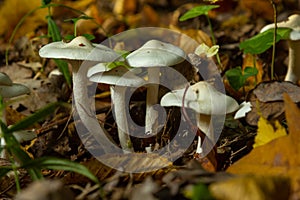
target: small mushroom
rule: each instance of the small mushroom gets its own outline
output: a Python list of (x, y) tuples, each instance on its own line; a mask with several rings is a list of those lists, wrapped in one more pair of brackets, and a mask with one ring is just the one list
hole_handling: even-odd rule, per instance
[[(231, 113), (237, 110), (239, 107), (238, 103), (231, 97), (224, 94), (218, 91), (210, 84), (204, 81), (200, 81), (186, 89), (181, 89), (172, 91), (164, 95), (161, 100), (161, 106), (172, 106), (183, 107), (188, 108), (193, 110), (198, 114), (196, 115), (197, 121), (197, 125), (200, 130), (207, 135), (211, 142), (215, 143), (214, 131), (214, 127), (212, 115), (220, 116)], [(201, 141), (200, 136), (199, 139), (198, 143), (202, 142)], [(201, 151), (199, 147), (197, 151)], [(185, 96), (185, 99), (182, 98)]]
[[(0, 95), (3, 100), (3, 104), (5, 104), (6, 100), (9, 98), (16, 97), (21, 95), (28, 94), (30, 93), (30, 89), (27, 87), (21, 84), (13, 83), (11, 79), (6, 74), (2, 73), (0, 73)], [(23, 131), (21, 132), (17, 132), (13, 133), (15, 137), (19, 142), (26, 141), (33, 139), (36, 135), (32, 132)], [(4, 107), (2, 111), (1, 109), (1, 118), (2, 122), (6, 124), (6, 114), (5, 109)], [(10, 157), (7, 153), (6, 149), (3, 149), (0, 157), (8, 159)], [(1, 137), (0, 143), (2, 147), (3, 146), (5, 145), (5, 141), (3, 137)]]
[(29, 88), (21, 84), (13, 83), (13, 84), (9, 86), (7, 85), (0, 85), (0, 96), (2, 96), (4, 98), (9, 98), (16, 97), (21, 95), (30, 93), (30, 92)]
[(146, 135), (152, 135), (157, 133), (158, 126), (158, 122), (157, 120), (158, 116), (158, 112), (152, 107), (158, 103), (158, 94), (160, 75), (160, 67), (168, 67), (180, 63), (184, 61), (186, 56), (184, 51), (180, 48), (169, 43), (165, 43), (157, 40), (150, 40), (141, 47), (135, 51), (129, 54), (126, 58), (127, 63), (132, 67), (136, 68), (139, 67), (147, 68), (148, 76), (148, 81), (149, 85), (147, 89), (146, 105), (146, 109), (145, 130)]
[(7, 85), (8, 86), (12, 85), (12, 81), (9, 77), (9, 76), (4, 73), (0, 73), (0, 85)]
[(109, 151), (110, 147), (108, 145), (111, 143), (107, 140), (108, 135), (100, 135), (97, 130), (99, 129), (99, 124), (95, 117), (91, 117), (95, 115), (94, 114), (89, 106), (93, 103), (87, 94), (87, 84), (91, 82), (87, 79), (87, 73), (88, 69), (91, 65), (95, 65), (95, 63), (89, 62), (84, 62), (84, 65), (80, 65), (85, 61), (92, 61), (100, 63), (103, 62), (103, 63), (110, 62), (117, 60), (120, 56), (108, 47), (101, 45), (97, 44), (93, 44), (84, 37), (82, 36), (78, 36), (68, 43), (62, 42), (54, 42), (47, 45), (41, 48), (39, 52), (40, 56), (46, 58), (63, 59), (68, 61), (72, 65), (73, 81), (73, 86), (74, 104), (79, 116), (83, 123), (91, 133), (96, 140), (101, 144), (107, 146), (103, 146), (104, 151)]
[[(300, 16), (299, 14), (290, 15), (287, 21), (285, 21), (277, 23), (277, 27), (285, 28), (289, 28), (293, 30), (290, 33), (288, 42), (289, 48), (289, 57), (288, 70), (285, 79), (285, 81), (290, 81), (294, 83), (298, 82), (300, 79), (300, 27)], [(262, 28), (263, 29), (259, 32), (263, 32), (273, 28), (275, 28), (275, 24), (270, 24)]]
[(93, 82), (109, 84), (110, 85), (111, 97), (113, 102), (115, 115), (115, 119), (118, 127), (118, 134), (121, 146), (124, 152), (133, 152), (133, 148), (131, 144), (128, 125), (126, 107), (126, 96), (125, 92), (127, 87), (137, 87), (141, 85), (145, 82), (144, 79), (140, 78), (123, 66), (118, 66), (112, 69), (110, 69), (102, 63), (96, 65), (89, 69), (88, 74), (89, 80)]

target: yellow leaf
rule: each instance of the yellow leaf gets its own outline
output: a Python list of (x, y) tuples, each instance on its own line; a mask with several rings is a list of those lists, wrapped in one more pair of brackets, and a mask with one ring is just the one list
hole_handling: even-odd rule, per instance
[(210, 185), (209, 189), (212, 194), (216, 199), (229, 200), (241, 200), (239, 199), (248, 200), (277, 200), (288, 199), (289, 195), (290, 186), (290, 182), (289, 178), (281, 176), (271, 175), (245, 175), (241, 176), (237, 176), (224, 181), (218, 181)]
[(277, 119), (275, 122), (275, 127), (263, 117), (260, 117), (259, 121), (258, 122), (258, 127), (257, 134), (255, 138), (255, 142), (253, 146), (255, 148), (259, 146), (263, 145), (279, 137), (287, 135), (285, 128), (281, 126)]
[[(0, 35), (4, 35), (6, 39), (8, 39), (16, 25), (20, 21), (22, 17), (30, 11), (40, 6), (41, 6), (41, 0), (25, 0), (27, 1), (21, 0), (5, 0), (3, 4), (1, 5), (0, 10), (0, 23), (0, 27), (2, 27), (0, 30)], [(32, 32), (40, 25), (42, 25), (46, 23), (46, 21), (45, 17), (47, 14), (47, 9), (39, 9), (27, 18), (26, 19), (23, 24), (17, 32), (15, 39), (19, 37)]]

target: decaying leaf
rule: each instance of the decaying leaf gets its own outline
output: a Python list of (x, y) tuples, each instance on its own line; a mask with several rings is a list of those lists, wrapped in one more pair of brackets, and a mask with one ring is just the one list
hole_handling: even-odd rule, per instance
[(284, 94), (285, 110), (287, 123), (289, 131), (289, 135), (278, 138), (262, 146), (258, 147), (254, 149), (247, 155), (228, 168), (227, 172), (238, 174), (253, 173), (263, 175), (269, 175), (288, 176), (291, 180), (292, 191), (293, 199), (300, 199), (300, 159), (299, 155), (300, 151), (300, 123), (299, 125), (300, 112), (299, 108), (294, 104), (290, 97), (286, 94)]
[[(244, 1), (239, 1), (240, 6), (247, 11), (248, 15), (257, 16), (263, 17), (263, 18), (268, 20), (271, 21), (273, 20), (273, 9), (271, 4), (269, 0), (253, 1), (255, 0), (242, 0)], [(276, 0), (275, 0), (275, 2), (279, 2)]]
[(296, 85), (291, 82), (281, 82), (275, 81), (273, 82), (265, 82), (258, 85), (253, 92), (256, 96), (258, 100), (262, 102), (266, 102), (283, 101), (283, 94), (286, 93), (290, 96), (294, 103), (295, 102), (300, 102), (300, 87)]
[[(121, 167), (117, 170), (124, 171), (122, 170), (139, 172), (141, 173), (135, 173), (133, 179), (136, 181), (142, 181), (147, 176), (152, 175), (150, 176), (160, 177), (172, 170), (172, 163), (165, 159), (160, 156), (153, 154), (141, 154), (136, 153), (132, 154), (114, 155), (108, 154), (100, 157), (99, 160), (105, 159), (105, 162), (111, 164), (111, 166), (107, 166), (96, 159), (91, 159), (81, 164), (86, 166), (91, 172), (97, 176), (99, 180), (104, 180), (110, 177), (116, 173), (117, 169), (110, 168), (112, 166), (117, 166)], [(70, 174), (64, 178), (65, 182), (76, 183), (80, 183), (85, 178), (80, 175)], [(126, 176), (127, 181), (130, 178), (128, 173)], [(75, 179), (74, 176), (79, 176)], [(170, 166), (167, 169), (166, 166)]]
[[(201, 30), (191, 29), (181, 29), (175, 26), (170, 25), (170, 28), (183, 34), (184, 34), (180, 41), (179, 42), (178, 46), (188, 53), (193, 53), (194, 51), (198, 46), (198, 45), (203, 43), (210, 47), (212, 46), (212, 42), (210, 38), (205, 32)], [(191, 37), (194, 40), (196, 41), (191, 41)], [(186, 37), (187, 36), (189, 37)]]
[(276, 176), (252, 175), (246, 175), (244, 176), (240, 176), (228, 179), (229, 180), (214, 183), (209, 186), (210, 191), (216, 199), (229, 200), (241, 200), (239, 199), (248, 200), (279, 200), (288, 199), (290, 191), (290, 183), (288, 178)]
[(275, 121), (274, 126), (263, 117), (260, 117), (258, 124), (257, 134), (255, 138), (255, 142), (253, 146), (255, 148), (259, 146), (263, 145), (279, 137), (287, 135), (285, 128), (280, 124), (278, 120)]
[(292, 83), (286, 82), (273, 81), (271, 82), (263, 82), (257, 85), (256, 88), (249, 92), (247, 96), (247, 101), (251, 101), (252, 109), (246, 116), (246, 121), (251, 125), (256, 126), (260, 116), (262, 116), (266, 119), (270, 121), (282, 118), (284, 111), (283, 94), (286, 93), (290, 96), (294, 102), (300, 102), (300, 88)]

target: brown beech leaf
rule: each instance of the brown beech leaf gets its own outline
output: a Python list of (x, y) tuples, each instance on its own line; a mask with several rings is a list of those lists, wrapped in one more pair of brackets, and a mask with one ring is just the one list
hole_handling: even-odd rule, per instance
[(258, 85), (253, 91), (253, 92), (259, 100), (259, 101), (264, 102), (283, 101), (283, 93), (287, 93), (295, 103), (300, 101), (300, 87), (290, 82), (283, 82), (273, 81), (271, 82), (265, 82)]
[[(172, 164), (169, 160), (158, 155), (154, 154), (147, 154), (147, 156), (143, 153), (136, 153), (134, 154), (125, 154), (121, 155), (115, 154), (109, 154), (102, 156), (100, 156), (98, 160), (94, 158), (84, 162), (82, 164), (86, 166), (91, 172), (97, 176), (99, 180), (104, 180), (116, 174), (117, 170), (105, 165), (99, 161), (104, 159), (106, 163), (110, 163), (111, 166), (120, 166), (119, 170), (122, 171), (122, 170), (139, 172), (141, 173), (134, 173), (133, 179), (136, 181), (142, 181), (146, 176), (150, 176), (161, 177), (173, 169)], [(77, 174), (70, 173), (64, 178), (64, 182), (71, 183), (82, 183), (86, 178), (82, 176)], [(130, 176), (126, 173), (125, 179), (129, 180)], [(127, 167), (125, 169), (121, 167)]]
[(259, 101), (253, 92), (250, 92), (247, 98), (247, 101), (250, 101), (252, 106), (252, 110), (246, 114), (246, 119), (247, 123), (253, 126), (257, 126), (258, 121), (260, 117), (261, 116), (270, 121), (271, 121), (282, 118), (283, 117), (284, 111), (284, 105), (283, 101), (267, 102), (266, 103), (262, 102)]
[(261, 116), (270, 121), (279, 119), (283, 117), (284, 111), (283, 94), (286, 93), (290, 96), (293, 102), (300, 102), (300, 87), (290, 82), (270, 81), (272, 82), (262, 82), (255, 87), (255, 88), (248, 93), (247, 97), (247, 101), (250, 101), (252, 105), (252, 109), (246, 116), (246, 121), (251, 125), (256, 126), (259, 118)]
[(283, 95), (284, 99), (286, 117), (289, 133), (287, 136), (283, 136), (270, 142), (265, 145), (258, 147), (254, 149), (247, 155), (232, 165), (227, 169), (228, 172), (237, 174), (252, 173), (264, 175), (274, 175), (285, 176), (291, 179), (292, 193), (294, 199), (300, 199), (300, 159), (299, 155), (300, 151), (300, 123), (299, 125), (300, 112), (299, 108), (295, 105), (290, 97), (286, 94)]

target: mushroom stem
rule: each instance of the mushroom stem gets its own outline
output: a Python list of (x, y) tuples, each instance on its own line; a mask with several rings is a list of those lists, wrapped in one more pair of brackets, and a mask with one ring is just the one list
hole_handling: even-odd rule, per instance
[[(84, 67), (79, 70), (79, 68), (82, 62), (80, 61), (71, 61), (73, 69), (73, 90), (74, 104), (77, 111), (78, 115), (82, 122), (98, 143), (102, 145), (103, 151), (106, 153), (115, 153), (114, 148), (111, 147), (113, 139), (107, 134), (101, 134), (99, 131), (99, 124), (98, 120), (94, 117), (95, 113), (92, 111), (91, 106), (94, 106), (94, 102), (88, 97), (87, 84), (90, 82), (86, 76), (88, 68)], [(106, 129), (101, 129), (104, 131)]]
[[(4, 108), (0, 111), (1, 113), (1, 119), (4, 124), (6, 124), (7, 123), (6, 118), (6, 109)], [(6, 149), (4, 149), (6, 148), (2, 149), (2, 151), (0, 155), (0, 158), (5, 159), (9, 159), (9, 155)], [(6, 145), (5, 140), (3, 136), (1, 136), (3, 134), (1, 128), (0, 130), (0, 146), (3, 147)]]
[(123, 88), (118, 89), (111, 85), (110, 89), (111, 93), (111, 97), (113, 102), (114, 111), (115, 115), (114, 114), (115, 119), (118, 129), (118, 135), (121, 146), (124, 153), (134, 152), (129, 134), (128, 121), (127, 122), (126, 107), (125, 103), (126, 101), (126, 96), (125, 91), (126, 93), (126, 88), (121, 86), (117, 86)]
[(288, 70), (285, 79), (285, 81), (290, 81), (294, 83), (298, 83), (296, 82), (300, 80), (300, 44), (300, 40), (296, 40), (296, 41), (289, 40), (288, 42), (289, 46), (289, 59)]
[(160, 68), (158, 67), (151, 67), (153, 68), (148, 68), (148, 81), (150, 84), (147, 89), (146, 106), (145, 128), (145, 134), (148, 135), (152, 135), (157, 134), (158, 124), (158, 120), (157, 122), (158, 116), (158, 111), (154, 109), (154, 105), (158, 103), (158, 91), (159, 87), (158, 83), (159, 83), (160, 72)]
[(198, 114), (196, 116), (197, 122), (197, 126), (202, 132), (206, 134), (206, 135), (212, 143), (213, 141), (214, 143), (215, 139), (213, 131), (213, 128), (211, 122), (211, 117), (213, 116), (201, 114), (202, 115)]

